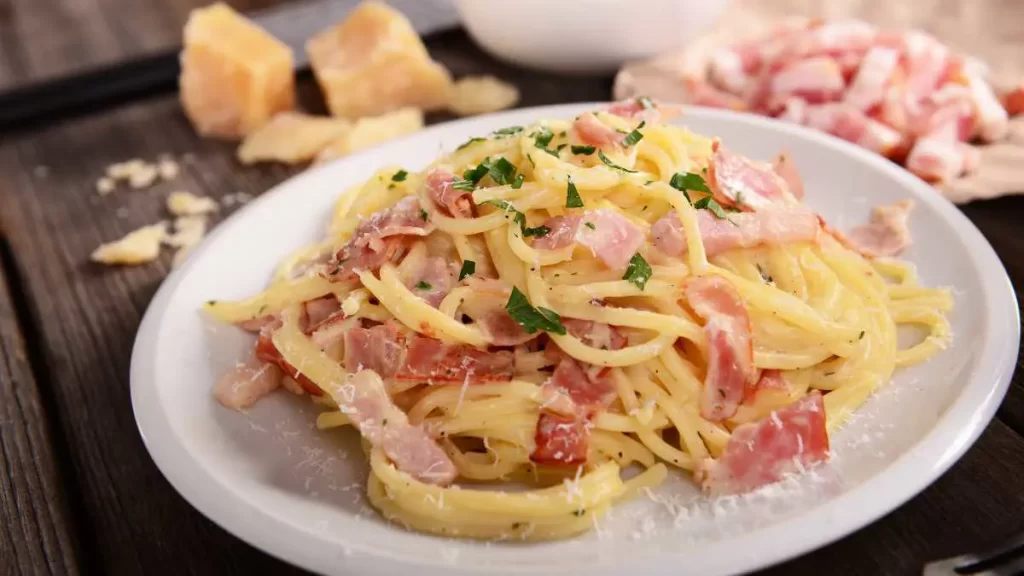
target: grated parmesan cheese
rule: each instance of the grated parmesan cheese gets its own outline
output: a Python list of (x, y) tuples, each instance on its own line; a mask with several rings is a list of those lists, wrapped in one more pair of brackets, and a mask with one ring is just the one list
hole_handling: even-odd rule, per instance
[(248, 165), (260, 162), (280, 162), (288, 164), (295, 164), (311, 160), (328, 144), (339, 138), (349, 130), (350, 124), (347, 120), (328, 117), (317, 117), (295, 112), (284, 112), (276, 115), (264, 126), (247, 136), (237, 151), (237, 158), (243, 164)]
[(92, 252), (91, 259), (96, 262), (113, 265), (135, 265), (154, 261), (159, 256), (161, 243), (166, 237), (166, 222), (160, 222), (153, 225), (143, 227), (132, 232), (117, 241), (101, 245)]
[(167, 197), (167, 208), (170, 213), (176, 216), (194, 216), (216, 211), (219, 207), (216, 201), (207, 197), (196, 196), (187, 191), (174, 191)]
[(179, 166), (176, 162), (168, 158), (161, 158), (157, 165), (157, 170), (160, 178), (166, 181), (172, 180), (178, 176), (180, 171)]
[(114, 191), (116, 184), (112, 178), (105, 176), (98, 179), (95, 184), (96, 191), (102, 196), (105, 196)]
[(192, 251), (200, 242), (206, 231), (206, 219), (201, 216), (182, 216), (174, 220), (174, 234), (166, 236), (163, 240), (167, 245), (178, 248), (172, 260), (172, 267), (176, 268), (183, 264)]

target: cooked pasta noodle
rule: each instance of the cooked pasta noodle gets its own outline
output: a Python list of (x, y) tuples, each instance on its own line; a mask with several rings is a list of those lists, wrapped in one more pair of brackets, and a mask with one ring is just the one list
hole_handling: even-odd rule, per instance
[[(737, 427), (757, 425), (782, 408), (821, 391), (828, 431), (834, 431), (870, 394), (889, 381), (895, 369), (927, 360), (949, 343), (952, 299), (948, 291), (921, 286), (911, 265), (890, 258), (866, 258), (827, 233), (812, 241), (768, 241), (755, 246), (713, 251), (701, 227), (710, 205), (698, 186), (689, 189), (672, 184), (674, 174), (706, 175), (716, 145), (680, 127), (603, 112), (592, 118), (620, 138), (638, 131), (641, 141), (588, 146), (581, 127), (566, 121), (546, 121), (476, 139), (416, 174), (389, 168), (339, 197), (326, 240), (297, 252), (280, 266), (266, 291), (242, 302), (208, 302), (207, 311), (224, 322), (273, 321), (268, 336), (282, 363), (326, 393), (316, 400), (327, 408), (315, 421), (320, 430), (362, 425), (370, 463), (369, 501), (387, 518), (417, 531), (470, 538), (543, 540), (567, 537), (593, 528), (595, 519), (612, 505), (662, 481), (671, 468), (699, 472), (710, 458), (724, 458)], [(509, 379), (453, 382), (383, 378), (396, 417), (431, 436), (457, 470), (461, 484), (431, 483), (398, 466), (386, 443), (375, 443), (362, 414), (353, 408), (345, 350), (332, 352), (307, 325), (308, 301), (333, 298), (350, 323), (336, 332), (381, 324), (396, 325), (407, 339), (418, 334), (451, 346), (463, 345), (491, 353), (514, 351), (514, 369)], [(683, 288), (696, 278), (716, 278), (733, 286), (749, 318), (753, 370), (777, 370), (783, 386), (746, 395), (729, 417), (712, 419), (701, 404), (718, 345), (709, 334), (710, 321)], [(586, 459), (568, 465), (537, 457), (542, 414), (571, 418), (579, 398), (552, 393), (553, 349), (608, 383), (609, 402), (585, 417)], [(415, 199), (433, 231), (405, 238), (405, 249), (396, 256), (340, 280), (336, 273), (365, 220), (407, 198)], [(566, 246), (538, 247), (541, 237), (558, 234), (556, 217), (598, 213), (639, 231), (643, 238), (631, 261), (650, 266), (647, 278), (608, 264), (593, 246), (579, 240)], [(512, 314), (512, 287), (541, 318), (525, 342), (505, 343), (483, 322), (488, 313), (505, 311), (524, 328), (524, 320)], [(411, 284), (426, 263), (439, 255), (462, 268), (462, 276), (432, 303)], [(439, 203), (430, 180), (438, 169), (452, 173), (469, 194), (470, 214)], [(677, 214), (687, 251), (675, 257), (661, 252), (652, 239), (658, 221)], [(557, 328), (570, 319), (613, 330), (617, 345), (600, 345), (592, 334)], [(925, 334), (918, 343), (900, 349), (896, 335), (900, 326), (917, 326)], [(478, 484), (525, 484), (526, 489), (479, 489)], [(491, 168), (475, 180), (464, 174), (480, 166)], [(721, 220), (743, 217), (725, 210)]]

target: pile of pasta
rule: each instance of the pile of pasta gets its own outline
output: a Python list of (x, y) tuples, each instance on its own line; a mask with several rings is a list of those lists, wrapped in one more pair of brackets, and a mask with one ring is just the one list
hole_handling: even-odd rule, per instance
[[(569, 120), (547, 120), (474, 138), (419, 172), (390, 167), (339, 197), (326, 238), (283, 261), (266, 291), (242, 302), (208, 301), (209, 315), (259, 332), (254, 359), (218, 382), (217, 397), (227, 405), (242, 408), (280, 384), (325, 406), (316, 423), (322, 429), (354, 427), (362, 434), (371, 469), (367, 488), (371, 503), (387, 518), (415, 530), (455, 537), (538, 540), (563, 538), (591, 529), (609, 507), (661, 482), (672, 468), (692, 475), (710, 495), (740, 493), (772, 482), (829, 458), (828, 436), (899, 368), (925, 360), (947, 345), (952, 298), (946, 290), (922, 287), (909, 264), (867, 250), (855, 238), (894, 235), (884, 217), (849, 237), (831, 229), (802, 203), (792, 166), (762, 164), (730, 153), (721, 143), (665, 122), (673, 110), (639, 98)], [(920, 325), (924, 338), (907, 349), (896, 345), (898, 325)]]

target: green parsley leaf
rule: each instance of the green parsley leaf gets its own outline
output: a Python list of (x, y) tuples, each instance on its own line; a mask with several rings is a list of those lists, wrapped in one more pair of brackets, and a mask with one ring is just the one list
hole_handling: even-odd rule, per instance
[(597, 147), (586, 145), (571, 145), (571, 153), (579, 155), (590, 155), (594, 153)]
[(520, 189), (524, 181), (524, 175), (519, 173), (511, 184), (511, 189)]
[(397, 171), (392, 177), (391, 180), (395, 182), (400, 182), (405, 181), (408, 173), (405, 169)]
[(596, 230), (596, 226), (593, 222), (589, 222), (589, 221), (584, 223), (585, 226), (592, 230)]
[(694, 208), (701, 209), (706, 209), (712, 212), (717, 217), (721, 219), (728, 219), (726, 212), (723, 209), (712, 197), (708, 196), (700, 199), (693, 203)]
[(482, 142), (488, 140), (486, 138), (478, 137), (474, 137), (459, 146), (456, 150), (461, 150), (477, 142)]
[(636, 98), (636, 102), (644, 109), (652, 109), (657, 108), (653, 101), (649, 97), (645, 96), (640, 97)]
[(532, 237), (530, 236), (540, 237), (544, 236), (550, 232), (550, 227), (542, 226), (531, 228), (527, 227), (525, 214), (519, 211), (512, 205), (506, 201), (498, 199), (493, 199), (482, 202), (481, 204), (493, 205), (508, 214), (512, 214), (513, 221), (520, 226), (524, 237)]
[(493, 134), (499, 136), (506, 136), (518, 134), (524, 130), (523, 126), (510, 126), (494, 131)]
[(551, 231), (549, 227), (541, 225), (543, 226), (533, 227), (535, 228), (522, 227), (523, 235), (525, 237), (532, 237), (530, 236), (541, 237), (545, 236)]
[(640, 254), (636, 253), (631, 259), (629, 263), (622, 279), (627, 281), (637, 286), (640, 290), (644, 290), (646, 284), (652, 275), (652, 270), (650, 266)]
[(534, 334), (538, 329), (562, 335), (566, 335), (566, 329), (557, 313), (551, 310), (542, 307), (536, 308), (531, 305), (525, 295), (517, 287), (513, 287), (512, 292), (506, 304), (505, 309), (513, 319), (525, 329), (527, 333)]
[(735, 202), (737, 206), (745, 204), (744, 203), (744, 196), (742, 191), (737, 191), (736, 193)]
[(568, 208), (582, 208), (584, 204), (575, 185), (570, 176), (568, 179), (567, 193), (565, 207)]
[(533, 168), (536, 168), (536, 166), (535, 162), (530, 154), (525, 155)]
[(420, 213), (421, 219), (424, 221), (428, 221), (429, 217), (429, 213), (425, 210), (421, 208)]
[(613, 169), (624, 172), (629, 173), (636, 173), (636, 171), (627, 169), (618, 165), (613, 162), (599, 149), (597, 152), (599, 158), (604, 164)]
[(534, 138), (536, 147), (544, 149), (549, 145), (554, 136), (554, 135), (548, 128), (544, 127), (532, 135)]
[(471, 260), (465, 260), (461, 268), (459, 275), (459, 281), (461, 281), (467, 277), (472, 276), (475, 272), (475, 262)]
[(452, 184), (452, 188), (457, 190), (468, 191), (472, 192), (475, 188), (474, 183), (470, 180), (455, 180)]
[(491, 166), (489, 158), (485, 158), (482, 163), (471, 169), (464, 171), (463, 175), (463, 179), (471, 182), (475, 185), (485, 176), (488, 174)]
[(711, 194), (711, 190), (708, 187), (704, 178), (697, 174), (686, 172), (688, 173), (677, 173), (672, 176), (669, 182), (670, 186), (681, 191), (692, 190)]
[(430, 290), (432, 286), (428, 283), (424, 281), (421, 280), (415, 284), (415, 288), (419, 290)]
[(516, 175), (516, 169), (514, 165), (510, 163), (507, 159), (501, 157), (488, 166), (488, 173), (495, 182), (500, 185), (504, 185), (511, 184)]
[(622, 142), (624, 146), (632, 146), (638, 143), (643, 137), (643, 133), (639, 130), (644, 127), (647, 122), (643, 121), (624, 138)]

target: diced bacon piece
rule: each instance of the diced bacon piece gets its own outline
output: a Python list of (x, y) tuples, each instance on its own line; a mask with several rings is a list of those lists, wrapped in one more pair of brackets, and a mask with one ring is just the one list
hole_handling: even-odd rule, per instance
[(708, 83), (698, 79), (690, 77), (684, 79), (687, 102), (694, 105), (742, 111), (747, 110), (748, 106), (743, 98), (719, 89)]
[(772, 164), (773, 170), (786, 184), (788, 190), (793, 197), (801, 200), (804, 196), (804, 187), (802, 179), (794, 163), (787, 152), (781, 152)]
[(336, 254), (333, 266), (329, 273), (332, 279), (346, 279), (354, 277), (357, 270), (375, 270), (386, 262), (396, 259), (404, 252), (409, 236), (428, 236), (435, 227), (424, 218), (424, 213), (417, 198), (409, 196), (399, 201), (395, 206), (373, 214), (361, 222), (348, 243)]
[(949, 63), (950, 53), (949, 49), (933, 37), (925, 33), (913, 30), (905, 32), (894, 42), (901, 48), (906, 62), (907, 76), (907, 88), (912, 97), (918, 100), (925, 98), (933, 91), (938, 88), (941, 81), (946, 75)]
[(946, 182), (955, 178), (963, 172), (965, 152), (959, 145), (958, 130), (955, 123), (947, 123), (946, 125), (918, 139), (911, 150), (906, 161), (906, 168), (911, 172), (926, 181), (932, 183)]
[(1010, 116), (1014, 116), (1019, 114), (1024, 113), (1024, 81), (1001, 95), (1001, 100), (1005, 109)]
[(760, 372), (760, 376), (756, 378), (754, 386), (748, 388), (747, 392), (742, 403), (747, 403), (753, 402), (758, 392), (773, 390), (783, 391), (789, 389), (781, 370), (773, 369), (765, 369)]
[(303, 306), (308, 332), (312, 332), (316, 327), (340, 310), (340, 304), (335, 296), (331, 295), (325, 297), (319, 298), (305, 302)]
[(386, 324), (369, 328), (354, 328), (345, 332), (345, 367), (351, 373), (367, 368), (386, 378), (423, 381), (430, 384), (479, 383), (510, 380), (514, 371), (512, 352), (505, 351), (489, 352), (465, 345), (448, 345), (439, 340), (418, 335), (406, 337), (392, 325)]
[(898, 150), (903, 138), (899, 132), (867, 116), (862, 112), (848, 105), (840, 103), (808, 106), (805, 125), (821, 130), (885, 156), (889, 156)]
[(574, 242), (586, 247), (611, 269), (624, 269), (630, 260), (644, 242), (644, 233), (640, 228), (626, 217), (611, 209), (598, 209), (584, 212), (583, 214), (551, 218), (543, 224), (551, 231), (534, 242), (533, 247), (540, 249), (559, 249), (570, 245)]
[(867, 51), (844, 97), (844, 102), (862, 111), (867, 112), (881, 103), (885, 96), (886, 90), (899, 65), (899, 52), (891, 48), (876, 46)]
[(806, 121), (808, 103), (803, 98), (787, 98), (781, 111), (776, 118), (785, 121), (792, 122), (798, 124), (804, 124)]
[(539, 417), (535, 435), (535, 448), (530, 457), (531, 461), (541, 464), (556, 466), (561, 465), (580, 465), (586, 462), (587, 458), (589, 432), (587, 428), (588, 422), (575, 417), (559, 415), (549, 412), (542, 412)]
[(869, 224), (854, 227), (846, 236), (850, 242), (859, 252), (867, 257), (894, 256), (898, 254), (911, 243), (910, 233), (907, 224), (909, 214), (914, 205), (912, 200), (903, 200), (890, 205), (878, 206), (873, 209)]
[[(728, 219), (720, 219), (704, 209), (697, 212), (697, 222), (706, 253), (710, 257), (728, 250), (794, 242), (813, 242), (817, 240), (820, 228), (815, 214), (801, 207), (762, 210), (757, 212), (730, 214)], [(668, 256), (679, 256), (686, 252), (687, 246), (681, 223), (676, 212), (671, 212), (652, 225), (652, 235), (655, 247)]]
[(733, 415), (757, 376), (753, 363), (753, 349), (749, 316), (741, 298), (735, 288), (727, 281), (719, 277), (707, 276), (689, 279), (682, 289), (690, 305), (698, 315), (705, 320), (704, 332), (708, 340), (708, 366), (701, 397), (700, 406), (701, 415), (708, 420), (720, 421)]
[(812, 58), (796, 61), (782, 69), (771, 78), (769, 90), (769, 108), (779, 108), (790, 97), (799, 97), (812, 104), (834, 101), (840, 97), (845, 87), (845, 81), (839, 64), (832, 58), (825, 56), (818, 56)]
[(735, 429), (722, 455), (716, 460), (705, 460), (698, 472), (698, 478), (704, 490), (714, 496), (743, 493), (780, 480), (787, 475), (828, 459), (829, 444), (823, 400), (819, 391), (814, 390), (810, 394), (788, 406), (772, 412), (767, 418), (755, 423), (743, 424)]
[(244, 321), (237, 323), (237, 326), (248, 332), (257, 333), (261, 331), (265, 327), (278, 321), (277, 317), (273, 315), (268, 315)]
[(458, 475), (457, 468), (444, 451), (420, 426), (412, 425), (403, 411), (397, 407), (388, 395), (381, 377), (370, 370), (362, 370), (352, 376), (333, 397), (339, 404), (339, 410), (346, 415), (371, 445), (379, 447), (398, 469), (423, 482), (448, 486)]
[(395, 379), (424, 381), (430, 384), (460, 384), (464, 382), (471, 384), (511, 380), (514, 373), (514, 357), (512, 352), (506, 350), (490, 352), (462, 344), (448, 345), (436, 339), (415, 335), (409, 339), (404, 366), (395, 375)]
[(274, 344), (272, 340), (270, 326), (261, 331), (257, 340), (255, 348), (255, 358), (263, 362), (275, 364), (286, 375), (294, 379), (304, 389), (312, 395), (317, 396), (323, 396), (323, 391), (307, 377), (297, 369), (286, 361)]
[(440, 210), (451, 216), (458, 218), (472, 218), (474, 205), (471, 192), (453, 188), (453, 184), (456, 178), (451, 172), (440, 168), (435, 168), (426, 175), (426, 186), (430, 197)]
[(611, 114), (622, 117), (645, 121), (649, 124), (660, 123), (679, 116), (682, 112), (678, 107), (665, 105), (648, 100), (644, 101), (638, 98), (632, 98), (618, 101), (612, 104), (606, 111)]
[(569, 333), (578, 338), (589, 346), (605, 350), (617, 350), (623, 348), (626, 344), (626, 338), (613, 326), (604, 323), (572, 318), (563, 318), (562, 322)]
[(718, 88), (734, 94), (741, 94), (746, 90), (751, 78), (745, 69), (743, 60), (735, 50), (724, 48), (715, 51), (711, 57), (709, 65), (709, 78)]
[(442, 257), (433, 257), (426, 260), (416, 274), (409, 278), (407, 286), (414, 294), (424, 300), (433, 307), (437, 307), (457, 283), (457, 272), (454, 268), (454, 263)]
[(771, 165), (752, 161), (745, 157), (730, 152), (716, 140), (713, 144), (713, 152), (708, 168), (707, 180), (716, 200), (723, 205), (749, 210), (758, 210), (782, 205), (795, 204), (797, 201), (787, 189), (786, 183), (773, 169)]
[(581, 115), (573, 122), (572, 129), (573, 136), (575, 140), (587, 145), (602, 147), (618, 144), (622, 140), (622, 135), (612, 128), (604, 124), (592, 113), (587, 112)]
[(492, 345), (499, 346), (516, 346), (537, 338), (540, 333), (530, 334), (503, 309), (492, 311), (474, 320), (482, 332), (489, 340)]
[(588, 370), (589, 366), (569, 357), (564, 357), (559, 363), (551, 378), (543, 386), (552, 387), (568, 395), (575, 403), (580, 415), (586, 416), (605, 408), (613, 401), (616, 395), (616, 390), (604, 371), (592, 372)]
[(276, 365), (253, 360), (248, 362), (234, 367), (222, 376), (215, 385), (214, 394), (218, 401), (226, 407), (241, 410), (245, 409), (251, 406), (258, 400), (273, 391), (281, 384), (282, 372)]
[(965, 69), (964, 74), (974, 107), (975, 116), (976, 136), (984, 142), (993, 142), (1003, 139), (1007, 134), (1009, 130), (1008, 114), (990, 86), (985, 80), (972, 71)]

